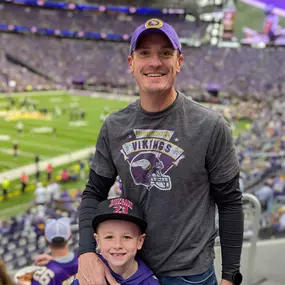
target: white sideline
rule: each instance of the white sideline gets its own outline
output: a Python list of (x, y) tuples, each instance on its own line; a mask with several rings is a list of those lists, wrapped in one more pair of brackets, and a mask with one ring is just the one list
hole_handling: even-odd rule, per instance
[[(55, 157), (45, 160), (39, 162), (39, 167), (41, 171), (45, 170), (46, 167), (48, 163), (52, 163), (53, 167), (55, 167), (70, 163), (84, 158), (88, 156), (91, 153), (95, 154), (95, 146), (94, 146), (82, 149), (69, 153)], [(20, 175), (24, 172), (30, 175), (35, 173), (36, 169), (36, 167), (35, 163), (31, 163), (31, 164), (26, 165), (10, 170), (3, 172), (0, 173), (0, 181), (2, 181), (4, 177), (8, 178), (10, 180), (14, 180), (20, 178)]]

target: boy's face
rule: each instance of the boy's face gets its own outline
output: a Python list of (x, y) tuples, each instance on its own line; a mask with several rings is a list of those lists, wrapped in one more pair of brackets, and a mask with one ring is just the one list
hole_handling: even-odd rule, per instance
[(133, 264), (137, 251), (141, 249), (145, 238), (145, 234), (141, 234), (139, 227), (135, 224), (131, 222), (124, 221), (118, 220), (109, 220), (100, 224), (94, 236), (101, 253), (106, 260), (114, 272), (119, 268), (127, 268)]

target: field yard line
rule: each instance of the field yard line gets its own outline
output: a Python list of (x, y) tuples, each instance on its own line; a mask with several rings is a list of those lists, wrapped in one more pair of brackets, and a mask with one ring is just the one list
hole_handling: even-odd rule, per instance
[[(20, 150), (19, 152), (18, 150), (18, 154), (19, 156), (30, 157), (34, 157), (35, 155), (34, 153), (28, 152), (24, 152)], [(13, 151), (13, 149), (1, 148), (0, 147), (0, 152), (5, 153), (3, 154), (7, 154), (11, 156), (14, 156)]]
[(21, 145), (26, 145), (35, 146), (40, 148), (52, 150), (56, 149), (64, 152), (68, 152), (69, 150), (69, 148), (60, 147), (56, 146), (56, 147), (49, 144), (48, 146), (48, 144), (32, 142), (28, 141), (22, 141), (18, 144)]
[(18, 163), (15, 161), (11, 161), (11, 157), (9, 157), (10, 160), (9, 161), (5, 160), (0, 161), (0, 165), (9, 166), (10, 168), (13, 167), (18, 167)]
[[(45, 170), (46, 167), (48, 163), (52, 163), (53, 167), (55, 167), (70, 163), (84, 158), (88, 156), (90, 153), (94, 153), (95, 151), (95, 147), (93, 146), (91, 147), (90, 147), (79, 150), (66, 154), (55, 157), (42, 161), (39, 163), (39, 167), (41, 171)], [(0, 182), (5, 177), (6, 177), (11, 180), (14, 180), (19, 178), (22, 173), (23, 172), (24, 172), (30, 175), (35, 173), (36, 167), (35, 168), (35, 163), (33, 163), (18, 168), (0, 173)]]
[[(37, 97), (46, 96), (50, 96), (52, 97), (58, 95), (57, 93), (60, 93), (62, 95), (68, 95), (67, 92), (67, 90), (57, 90), (53, 91), (47, 91), (47, 93), (43, 92), (45, 91), (33, 92), (22, 93), (22, 91), (20, 94), (16, 93), (12, 93), (11, 96), (14, 97), (23, 97), (23, 96), (27, 97), (31, 97), (35, 96)], [(8, 97), (7, 93), (1, 93), (0, 96), (0, 98), (6, 98)], [(40, 96), (39, 94), (40, 92)]]
[(14, 212), (14, 211), (19, 209), (23, 209), (23, 208), (33, 204), (33, 202), (26, 202), (28, 203), (18, 205), (12, 206), (3, 210), (0, 210), (0, 215), (2, 218), (2, 215), (9, 214), (10, 212)]

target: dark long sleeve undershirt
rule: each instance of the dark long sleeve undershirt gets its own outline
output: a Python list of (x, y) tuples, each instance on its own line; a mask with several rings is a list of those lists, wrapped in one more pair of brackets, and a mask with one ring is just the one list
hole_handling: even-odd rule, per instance
[[(225, 183), (215, 184), (211, 184), (211, 193), (219, 210), (219, 229), (222, 252), (222, 271), (226, 273), (232, 273), (240, 269), (240, 258), (243, 239), (243, 223), (242, 200), (242, 195), (239, 189), (239, 174), (231, 180)], [(79, 255), (88, 252), (95, 252), (96, 244), (93, 235), (92, 220), (95, 214), (97, 206), (103, 200), (107, 199), (109, 190), (116, 178), (106, 178), (98, 175), (91, 169), (87, 185), (83, 193), (80, 207), (79, 222), (79, 232), (80, 236), (79, 245)]]
[(215, 184), (211, 184), (211, 193), (213, 196), (214, 200), (218, 207), (219, 215), (219, 230), (220, 240), (222, 255), (222, 273), (232, 273), (239, 271), (240, 265), (240, 261), (243, 239), (244, 226), (242, 204), (242, 194), (239, 188), (239, 174), (229, 181), (225, 183)]

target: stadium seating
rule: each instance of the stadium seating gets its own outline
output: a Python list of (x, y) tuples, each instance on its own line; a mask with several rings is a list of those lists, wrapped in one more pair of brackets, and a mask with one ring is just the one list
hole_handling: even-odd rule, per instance
[[(92, 32), (121, 34), (126, 34), (131, 35), (137, 26), (146, 22), (149, 17), (148, 15), (125, 15), (119, 14), (97, 13), (77, 11), (53, 10), (34, 7), (25, 7), (8, 4), (2, 4), (2, 9), (0, 9), (0, 18), (2, 24), (21, 25), (21, 26), (47, 28), (67, 30)], [(168, 22), (175, 27), (178, 32), (180, 37), (190, 37), (193, 32), (197, 32), (196, 24), (185, 21), (184, 16), (170, 15), (159, 17)], [(203, 29), (199, 29), (199, 33), (203, 31)]]
[[(78, 78), (90, 84), (98, 86), (122, 87), (133, 92), (136, 90), (134, 81), (129, 73), (127, 63), (128, 43), (115, 43), (103, 41), (91, 41), (64, 39), (32, 35), (2, 34), (0, 36), (0, 89), (9, 90), (8, 82), (13, 79), (16, 83), (16, 90), (24, 90), (30, 85), (34, 89), (44, 89), (44, 85), (56, 89), (58, 84), (62, 86), (71, 86), (73, 80)], [(248, 98), (262, 99), (264, 95), (276, 97), (285, 92), (283, 50), (282, 48), (253, 49), (244, 47), (236, 49), (219, 48), (205, 46), (198, 48), (184, 48), (185, 60), (182, 71), (178, 78), (177, 85), (179, 89), (184, 91), (190, 95), (193, 90), (205, 90), (208, 85), (215, 85), (221, 90), (243, 99)], [(1, 23), (17, 25), (79, 31), (125, 34), (131, 35), (135, 28), (150, 17), (146, 15), (130, 15), (73, 11), (28, 7), (6, 3), (1, 3), (0, 8), (0, 15)], [(189, 38), (195, 35), (201, 38), (205, 34), (206, 24), (197, 25), (187, 21), (182, 16), (172, 15), (166, 15), (161, 18), (174, 26), (181, 37)], [(31, 68), (37, 70), (46, 75), (49, 79), (35, 73)], [(11, 57), (25, 64), (21, 65), (11, 61)]]
[[(63, 85), (71, 85), (73, 78), (80, 77), (84, 78), (86, 82), (114, 87), (123, 86), (127, 89), (135, 90), (135, 83), (129, 72), (127, 63), (128, 43), (116, 43), (100, 41), (82, 41), (67, 39), (60, 39), (44, 37), (7, 34), (0, 34), (0, 39), (6, 54), (10, 54), (38, 69)], [(242, 99), (246, 98), (261, 99), (265, 96), (277, 97), (285, 92), (284, 73), (284, 50), (280, 48), (270, 48), (258, 50), (246, 47), (238, 49), (224, 49), (204, 46), (199, 48), (184, 48), (185, 60), (182, 70), (178, 77), (177, 84), (178, 88), (185, 91), (187, 95), (191, 95), (191, 90), (205, 90), (208, 84), (214, 84), (219, 86), (221, 90)], [(32, 80), (38, 85), (47, 83), (45, 79), (28, 71), (25, 78), (22, 71), (17, 78), (16, 76), (21, 68), (9, 62), (1, 60), (0, 64), (11, 68), (10, 76), (22, 85), (28, 84)]]

